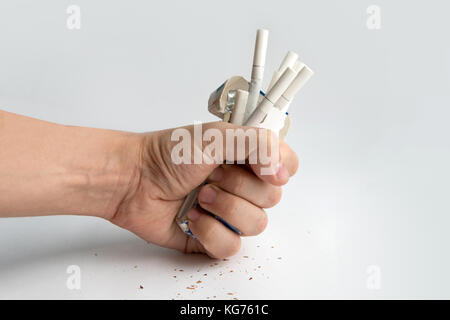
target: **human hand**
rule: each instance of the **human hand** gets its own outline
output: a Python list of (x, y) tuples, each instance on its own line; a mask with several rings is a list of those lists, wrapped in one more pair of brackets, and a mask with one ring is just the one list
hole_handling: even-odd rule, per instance
[[(206, 210), (220, 217), (240, 230), (243, 236), (255, 236), (265, 229), (268, 219), (264, 209), (275, 205), (281, 200), (281, 188), (297, 170), (298, 164), (297, 156), (285, 142), (279, 140), (279, 163), (270, 163), (279, 170), (271, 174), (261, 174), (261, 168), (269, 166), (259, 162), (249, 165), (221, 164), (175, 164), (171, 156), (173, 147), (179, 142), (171, 140), (172, 129), (140, 135), (140, 152), (133, 152), (136, 156), (134, 172), (127, 189), (116, 209), (105, 217), (113, 223), (134, 233), (150, 243), (187, 252), (201, 252), (215, 258), (222, 258), (233, 255), (239, 250), (241, 242), (240, 236), (227, 228), (220, 222), (204, 212)], [(201, 188), (198, 197), (200, 209), (192, 209), (188, 214), (190, 228), (197, 240), (187, 236), (174, 221), (176, 215), (186, 195), (205, 180), (208, 182)], [(203, 131), (214, 128), (225, 134), (225, 129), (249, 128), (236, 126), (221, 122), (203, 124)], [(194, 136), (194, 126), (187, 126), (186, 129)], [(267, 144), (274, 143), (273, 136), (268, 135)], [(252, 151), (247, 144), (246, 156)]]

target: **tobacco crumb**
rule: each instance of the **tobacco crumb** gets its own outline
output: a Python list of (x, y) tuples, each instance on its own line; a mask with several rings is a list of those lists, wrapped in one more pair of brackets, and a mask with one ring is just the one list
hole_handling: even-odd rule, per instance
[(207, 276), (207, 273), (205, 273), (204, 276)]
[(196, 282), (197, 284), (202, 283), (202, 282), (203, 281), (199, 280)]
[(253, 278), (254, 277), (250, 277), (249, 280), (252, 280)]
[(138, 266), (136, 265), (134, 266), (135, 270)]
[(140, 289), (144, 289), (144, 288), (141, 284), (139, 287)]
[(186, 289), (192, 290), (196, 289), (193, 287), (186, 287)]
[(243, 256), (243, 258), (250, 258), (247, 256)]
[(234, 294), (230, 292), (228, 293), (226, 294), (228, 295), (232, 295)]
[(271, 246), (271, 248), (274, 248), (274, 246)]
[(229, 261), (229, 259), (224, 258), (223, 261)]
[(258, 268), (261, 268), (261, 266), (258, 266)]
[(216, 298), (216, 296), (213, 296), (213, 298)]
[(234, 272), (234, 270), (230, 270), (230, 273)]
[(173, 278), (176, 278), (178, 276), (174, 275)]
[(184, 270), (182, 269), (177, 270), (180, 272), (184, 272)]

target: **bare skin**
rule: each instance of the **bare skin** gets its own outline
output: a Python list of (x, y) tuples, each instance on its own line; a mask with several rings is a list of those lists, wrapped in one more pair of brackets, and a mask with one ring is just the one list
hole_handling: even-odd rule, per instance
[[(0, 217), (10, 217), (56, 215), (62, 214), (95, 216), (106, 219), (154, 244), (182, 251), (205, 253), (214, 258), (224, 258), (234, 254), (240, 249), (241, 237), (200, 209), (194, 209), (189, 212), (190, 226), (197, 239), (188, 238), (174, 222), (174, 218), (187, 194), (206, 179), (208, 183), (202, 187), (198, 197), (200, 207), (221, 217), (242, 231), (242, 236), (252, 236), (261, 233), (267, 225), (267, 216), (264, 210), (277, 204), (281, 198), (281, 188), (297, 170), (298, 158), (285, 142), (279, 141), (280, 156), (277, 172), (271, 175), (260, 175), (262, 165), (174, 164), (171, 159), (172, 148), (177, 142), (171, 141), (171, 129), (143, 134), (108, 130), (60, 125), (5, 112), (0, 110)], [(228, 128), (240, 128), (230, 124), (215, 122), (204, 124), (204, 129), (215, 128), (223, 132)], [(193, 126), (187, 126), (188, 131), (193, 131)]]

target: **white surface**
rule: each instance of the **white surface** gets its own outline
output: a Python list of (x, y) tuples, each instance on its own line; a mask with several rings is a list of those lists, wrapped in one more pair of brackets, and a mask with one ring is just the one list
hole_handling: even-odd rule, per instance
[[(271, 33), (266, 64), (267, 75), (271, 75), (288, 49), (300, 53), (301, 59), (315, 71), (315, 75), (290, 107), (293, 123), (287, 139), (302, 159), (300, 172), (285, 189), (282, 204), (271, 210), (268, 230), (260, 237), (245, 239), (242, 251), (230, 261), (210, 268), (211, 261), (202, 256), (188, 256), (152, 246), (105, 221), (82, 217), (53, 217), (26, 219), (5, 219), (0, 221), (0, 298), (176, 298), (179, 292), (182, 298), (313, 298), (317, 297), (388, 298), (450, 298), (450, 230), (449, 180), (450, 56), (448, 3), (443, 1), (377, 1), (382, 13), (382, 29), (369, 31), (366, 26), (366, 9), (373, 1), (291, 1), (244, 1), (163, 1), (34, 1), (4, 0), (0, 2), (0, 105), (6, 110), (61, 123), (138, 131), (148, 131), (214, 119), (206, 110), (208, 95), (225, 79), (235, 74), (250, 75), (254, 34), (257, 28), (268, 28)], [(82, 290), (72, 292), (66, 288), (66, 267), (80, 265), (82, 276)], [(80, 5), (82, 17), (81, 30), (66, 29), (66, 9), (69, 4)], [(367, 289), (368, 266), (377, 265), (381, 271), (381, 289)], [(185, 287), (200, 279), (204, 272), (209, 275), (193, 293)], [(277, 19), (277, 10), (287, 5), (291, 8), (282, 19)]]

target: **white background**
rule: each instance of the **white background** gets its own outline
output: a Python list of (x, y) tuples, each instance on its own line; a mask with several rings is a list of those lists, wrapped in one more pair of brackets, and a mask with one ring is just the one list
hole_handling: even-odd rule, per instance
[[(270, 29), (265, 85), (287, 50), (295, 50), (316, 73), (290, 108), (294, 123), (287, 140), (298, 153), (301, 161), (300, 171), (286, 188), (280, 205), (270, 210), (270, 225), (262, 236), (245, 239), (242, 251), (228, 261), (214, 261), (199, 255), (188, 256), (150, 245), (128, 232), (99, 219), (84, 217), (60, 217), (0, 219), (0, 298), (113, 298), (117, 299), (230, 298), (450, 298), (449, 252), (450, 234), (449, 179), (450, 58), (448, 1), (216, 1), (35, 1), (1, 0), (0, 5), (0, 107), (5, 110), (59, 123), (134, 131), (150, 131), (202, 121), (216, 120), (205, 111), (209, 93), (230, 76), (240, 74), (249, 77), (256, 28)], [(68, 30), (66, 9), (71, 3), (81, 7), (81, 30)], [(373, 4), (381, 7), (381, 30), (368, 30), (366, 8)], [(81, 269), (81, 290), (69, 290), (66, 286), (68, 265), (78, 265)], [(370, 265), (379, 271), (380, 288), (376, 290), (366, 284), (371, 281)], [(194, 290), (185, 289), (199, 280), (203, 282)]]

